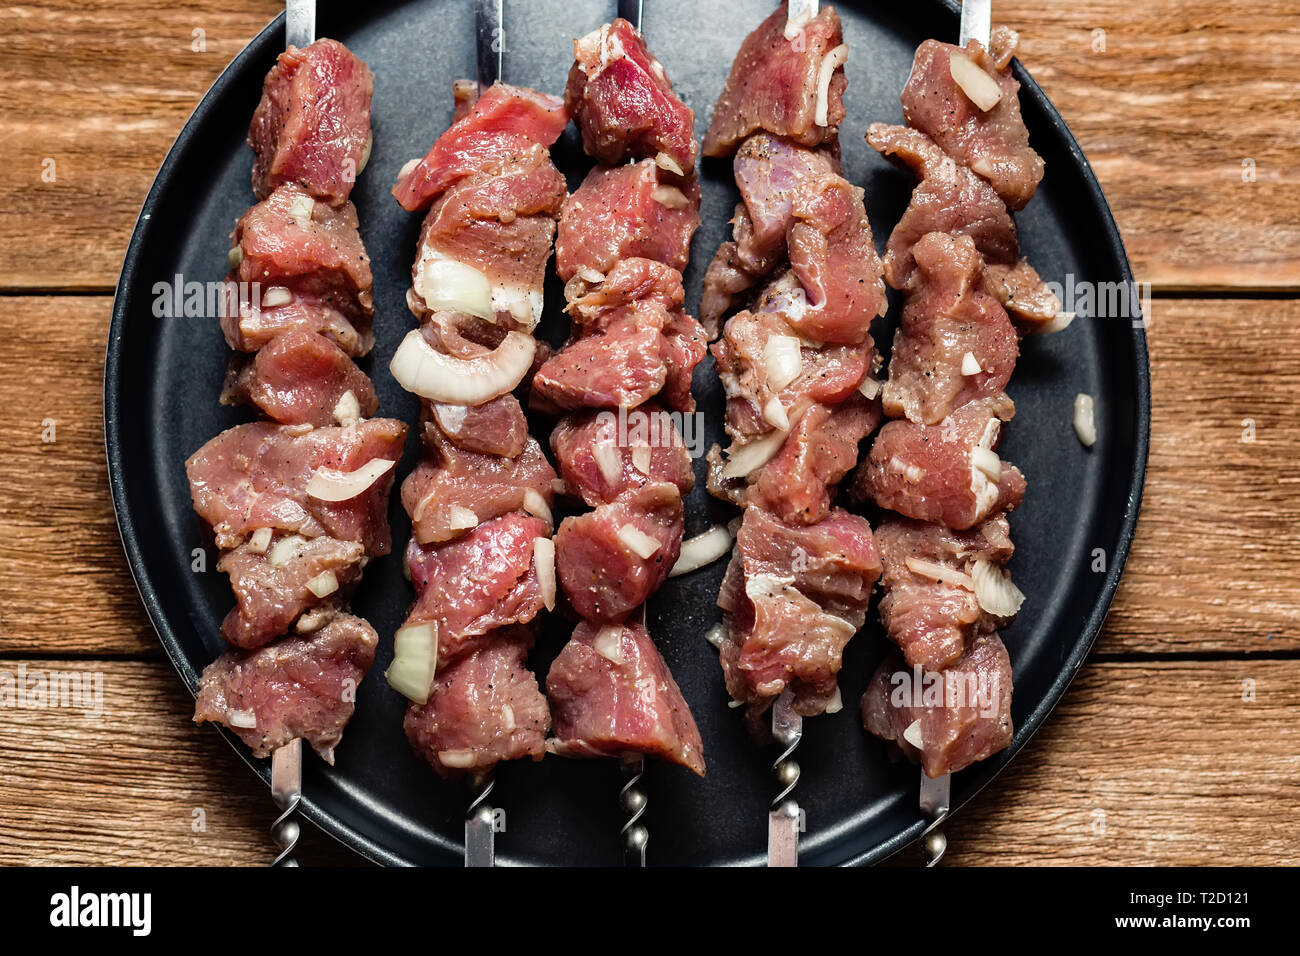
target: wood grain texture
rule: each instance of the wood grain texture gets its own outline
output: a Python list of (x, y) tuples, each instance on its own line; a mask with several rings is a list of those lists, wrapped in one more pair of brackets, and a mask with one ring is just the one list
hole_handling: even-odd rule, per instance
[[(1094, 166), (1118, 218), (1138, 278), (1162, 288), (1300, 288), (1300, 27), (1292, 0), (1255, 0), (1246, 12), (1213, 0), (1088, 0), (998, 0), (997, 17), (1023, 32), (1022, 60), (1056, 103)], [(39, 4), (0, 6), (0, 110), (5, 115), (0, 159), (0, 283), (11, 289), (108, 289), (115, 283), (129, 232), (152, 177), (191, 110), (221, 69), (282, 6), (269, 0), (203, 0), (180, 7), (131, 0), (43, 0)], [(1242, 160), (1253, 160), (1255, 182), (1242, 182)], [(55, 160), (56, 182), (41, 179), (46, 159)], [(1105, 51), (1094, 52), (1094, 30), (1104, 30)], [(194, 30), (203, 30), (204, 52), (196, 52)]]
[[(1007, 771), (949, 824), (950, 864), (1300, 864), (1300, 843), (1281, 812), (1300, 800), (1300, 729), (1292, 717), (1300, 701), (1300, 661), (1097, 664), (1088, 665), (1045, 727)], [(96, 718), (75, 709), (0, 711), (8, 745), (0, 753), (0, 864), (265, 865), (270, 851), (266, 828), (275, 815), (267, 793), (213, 731), (190, 724), (190, 698), (180, 690), (169, 666), (160, 662), (92, 662), (26, 661), (28, 667), (102, 672), (105, 712)], [(329, 838), (308, 825), (302, 845), (304, 864), (361, 862)], [(1254, 680), (1255, 702), (1242, 702), (1242, 680)], [(0, 659), (0, 670), (15, 672), (17, 663)]]

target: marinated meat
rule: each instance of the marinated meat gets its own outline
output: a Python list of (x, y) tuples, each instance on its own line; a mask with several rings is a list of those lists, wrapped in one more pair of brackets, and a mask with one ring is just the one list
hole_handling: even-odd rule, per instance
[(689, 769), (704, 777), (703, 747), (699, 731), (678, 686), (643, 625), (632, 623), (600, 626), (584, 620), (552, 664), (547, 679), (547, 692), (554, 714), (552, 750), (570, 757), (620, 757), (626, 754), (654, 756)]
[(554, 430), (550, 440), (566, 487), (593, 508), (616, 500), (629, 492), (638, 491), (650, 484), (667, 482), (675, 485), (683, 497), (693, 488), (694, 476), (689, 455), (672, 420), (663, 409), (649, 403), (622, 419), (610, 411), (566, 416)]
[[(378, 400), (371, 381), (331, 339), (314, 332), (296, 329), (277, 337), (250, 359), (234, 360), (221, 398), (224, 404), (248, 404), (256, 407), (267, 417), (282, 424), (324, 426), (335, 424), (347, 416), (372, 417), (378, 409)], [(350, 393), (351, 401), (343, 401)]]

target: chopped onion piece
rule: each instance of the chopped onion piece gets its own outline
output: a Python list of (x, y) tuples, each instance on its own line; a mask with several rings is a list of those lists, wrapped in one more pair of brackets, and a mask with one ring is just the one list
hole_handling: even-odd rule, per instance
[(298, 196), (291, 204), (289, 210), (289, 215), (301, 225), (305, 225), (306, 222), (311, 220), (314, 210), (315, 201), (309, 196)]
[(307, 582), (306, 587), (318, 598), (324, 598), (337, 591), (339, 587), (339, 582), (337, 576), (333, 570), (327, 569)]
[(1002, 89), (992, 77), (962, 52), (954, 51), (950, 57), (950, 74), (955, 83), (981, 111), (986, 112), (996, 106), (1002, 96)]
[(555, 608), (556, 588), (555, 548), (553, 539), (546, 537), (538, 537), (534, 539), (533, 558), (539, 581), (539, 590), (545, 606), (549, 611)]
[(801, 343), (799, 337), (788, 335), (771, 335), (764, 346), (764, 356), (768, 386), (775, 392), (779, 392), (798, 378), (802, 371), (802, 362)]
[(660, 550), (661, 546), (660, 542), (630, 523), (622, 526), (618, 532), (618, 540), (643, 560), (647, 560)]
[(902, 736), (905, 741), (918, 750), (922, 750), (924, 746), (921, 730), (921, 720), (917, 719), (905, 729)]
[(251, 710), (233, 711), (229, 712), (227, 724), (232, 728), (253, 729), (257, 727), (257, 718), (255, 712)]
[(249, 550), (255, 553), (265, 553), (270, 544), (273, 534), (273, 530), (269, 527), (265, 527), (256, 529), (249, 538)]
[(228, 267), (232, 269), (238, 268), (244, 259), (244, 253), (241, 245), (235, 245), (228, 251), (227, 258)]
[(606, 278), (605, 274), (588, 266), (584, 266), (577, 271), (576, 276), (593, 285), (603, 283)]
[(974, 582), (974, 589), (979, 606), (989, 614), (1002, 618), (1009, 618), (1016, 615), (1025, 599), (1025, 595), (1015, 586), (1007, 572), (985, 560), (977, 560), (972, 567), (970, 575)]
[(977, 445), (972, 451), (971, 458), (972, 465), (988, 477), (990, 481), (995, 483), (1001, 480), (1001, 460), (995, 452), (988, 448)]
[(1088, 394), (1081, 393), (1076, 395), (1074, 402), (1073, 421), (1075, 431), (1081, 443), (1087, 447), (1092, 447), (1097, 439), (1097, 432), (1095, 418), (1095, 405), (1093, 397)]
[(1070, 312), (1062, 311), (1057, 313), (1054, 318), (1031, 329), (1034, 332), (1038, 334), (1052, 334), (1063, 330), (1069, 326), (1076, 317), (1076, 312)]
[(503, 728), (506, 732), (511, 732), (515, 730), (516, 724), (513, 708), (508, 704), (502, 706)]
[(706, 641), (716, 649), (719, 649), (729, 640), (725, 626), (721, 623), (716, 623), (706, 631), (705, 636)]
[(604, 480), (608, 483), (613, 484), (617, 482), (622, 475), (622, 453), (616, 445), (608, 442), (599, 442), (593, 446), (593, 456)]
[(471, 359), (455, 358), (435, 350), (418, 330), (411, 330), (403, 339), (390, 364), (390, 370), (396, 379), (405, 389), (429, 400), (451, 404), (479, 405), (505, 394), (517, 386), (531, 368), (536, 345), (533, 337), (518, 331), (511, 331), (493, 352)]
[(775, 428), (783, 432), (788, 432), (790, 428), (790, 421), (783, 405), (778, 397), (774, 395), (766, 403), (763, 410), (763, 416), (766, 421)]
[(615, 664), (620, 665), (625, 662), (622, 652), (622, 628), (618, 625), (606, 625), (601, 628), (592, 642), (592, 647), (595, 652)]
[(651, 464), (651, 448), (647, 445), (639, 444), (632, 447), (632, 460), (634, 467), (644, 475), (649, 475)]
[(722, 477), (726, 479), (743, 478), (765, 464), (778, 453), (789, 433), (778, 429), (766, 435), (739, 446), (733, 445), (727, 452), (727, 461), (722, 470)]
[(689, 200), (676, 186), (658, 185), (652, 191), (652, 199), (657, 203), (669, 209), (679, 209), (686, 208), (689, 204)]
[(357, 167), (357, 175), (363, 172), (371, 158), (373, 146), (373, 133), (367, 135), (367, 139), (363, 151)]
[(732, 537), (724, 526), (716, 525), (708, 530), (683, 542), (681, 546), (679, 558), (669, 573), (669, 578), (688, 573), (710, 564), (730, 551), (732, 544)]
[(473, 750), (469, 749), (438, 751), (438, 759), (441, 764), (452, 769), (469, 769), (475, 765), (475, 755)]
[(293, 295), (287, 288), (280, 286), (274, 286), (267, 289), (261, 298), (261, 306), (265, 308), (272, 308), (290, 304), (293, 300)]
[(991, 178), (995, 171), (993, 164), (986, 156), (980, 156), (970, 164), (970, 168), (979, 175), (987, 178)]
[(487, 276), (475, 267), (455, 260), (443, 258), (430, 258), (423, 262), (415, 285), (416, 291), (432, 311), (447, 311), (460, 312), (490, 320), (495, 317), (492, 301), (492, 286)]
[(268, 556), (268, 564), (273, 568), (279, 568), (284, 566), (298, 551), (301, 545), (305, 543), (306, 539), (297, 535), (289, 535), (276, 542), (270, 549)]
[(524, 511), (529, 514), (541, 519), (549, 524), (553, 522), (552, 512), (543, 495), (534, 488), (529, 488), (524, 491), (522, 506)]
[(819, 69), (815, 115), (815, 125), (823, 127), (828, 126), (829, 101), (829, 87), (835, 70), (841, 66), (847, 61), (849, 50), (847, 44), (840, 44), (825, 55)]
[(824, 714), (834, 714), (840, 712), (843, 708), (843, 703), (841, 691), (838, 685), (837, 685), (833, 694), (827, 704), (824, 710)]
[(412, 173), (422, 160), (419, 158), (413, 158), (404, 163), (399, 172), (399, 180), (404, 179)]
[(654, 160), (657, 166), (678, 176), (683, 176), (684, 172), (681, 166), (671, 157), (665, 152), (661, 151), (655, 156)]
[(480, 523), (477, 514), (471, 509), (458, 505), (452, 505), (448, 507), (447, 518), (447, 526), (449, 530), (467, 530), (475, 527)]
[(421, 704), (427, 703), (438, 661), (438, 629), (435, 621), (405, 625), (394, 633), (394, 659), (384, 675), (389, 685), (412, 701)]
[(344, 426), (355, 424), (361, 419), (361, 411), (358, 399), (354, 392), (350, 389), (345, 391), (336, 404), (332, 414), (335, 420), (339, 425)]
[(983, 371), (979, 362), (972, 352), (967, 351), (964, 355), (962, 360), (961, 369), (962, 375), (967, 376), (976, 375)]
[(882, 385), (880, 381), (868, 375), (863, 380), (858, 389), (863, 396), (869, 400), (874, 400), (880, 393)]
[(395, 466), (396, 462), (390, 459), (375, 458), (353, 471), (345, 472), (325, 467), (317, 468), (305, 487), (308, 495), (321, 501), (338, 502), (351, 500), (366, 491)]
[(939, 582), (975, 591), (975, 582), (970, 575), (947, 566), (923, 559), (908, 556), (905, 560), (905, 564), (912, 572)]

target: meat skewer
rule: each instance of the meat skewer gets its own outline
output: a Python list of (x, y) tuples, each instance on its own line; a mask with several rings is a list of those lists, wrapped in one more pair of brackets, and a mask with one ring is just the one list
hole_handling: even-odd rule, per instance
[(548, 152), (569, 121), (561, 99), (500, 81), (502, 42), (501, 0), (479, 0), (476, 9), (480, 77), (491, 83), (454, 82), (454, 120), (423, 158), (406, 164), (392, 193), (407, 211), (426, 210), (407, 303), (421, 327), (408, 333), (389, 366), (399, 384), (422, 398), (422, 458), (403, 484), (401, 499), (413, 522), (405, 563), (418, 596), (395, 638), (395, 656), (388, 683), (410, 700), (404, 726), (411, 743), (441, 777), (466, 779), (471, 791), (465, 822), (466, 866), (494, 865), (493, 769), (502, 760), (543, 757), (551, 712), (525, 659), (533, 643), (533, 621), (555, 598), (554, 549), (551, 539), (555, 474), (529, 430), (516, 391), (523, 386), (541, 349), (532, 334), (542, 313), (542, 288), (566, 185)]
[[(1010, 662), (996, 630), (1011, 622), (1023, 598), (1001, 569), (1013, 552), (1005, 515), (1019, 504), (1025, 480), (1016, 467), (1000, 461), (993, 449), (1015, 409), (1004, 390), (1018, 355), (1018, 337), (1011, 316), (1025, 329), (1043, 330), (1061, 306), (1020, 254), (1010, 211), (1027, 203), (1042, 176), (1042, 160), (1029, 148), (1008, 63), (1016, 41), (1010, 31), (991, 32), (988, 1), (963, 3), (960, 48), (929, 41), (920, 48), (902, 100), (911, 129), (872, 124), (867, 139), (880, 152), (899, 158), (921, 177), (909, 208), (889, 239), (884, 273), (891, 285), (908, 293), (884, 395), (885, 410), (898, 420), (885, 426), (854, 481), (855, 494), (901, 514), (885, 518), (876, 534), (885, 564), (881, 613), (888, 635), (902, 648), (879, 667), (862, 701), (865, 728), (922, 760), (919, 804), (927, 823), (922, 836), (927, 866), (936, 866), (947, 848), (942, 826), (950, 811), (951, 773), (1000, 750), (1012, 741)], [(904, 666), (942, 676), (942, 703), (896, 703), (890, 691), (891, 677)], [(979, 685), (980, 708), (952, 694)]]
[[(693, 114), (676, 95), (661, 65), (631, 21), (620, 18), (577, 40), (565, 98), (588, 153), (599, 161), (561, 211), (555, 258), (573, 323), (570, 340), (534, 375), (531, 402), (536, 411), (562, 416), (550, 439), (567, 490), (592, 510), (564, 519), (555, 535), (558, 582), (580, 623), (552, 666), (546, 684), (555, 721), (550, 750), (569, 757), (617, 757), (625, 776), (619, 799), (627, 817), (621, 829), (626, 865), (645, 866), (649, 833), (644, 821), (647, 800), (639, 787), (646, 754), (704, 773), (702, 742), (689, 708), (646, 628), (646, 601), (665, 579), (679, 557), (684, 524), (682, 497), (694, 484), (690, 461), (673, 415), (693, 412), (690, 375), (704, 354), (703, 330), (684, 310), (681, 272), (689, 260), (689, 242), (700, 220)], [(639, 3), (620, 7), (639, 17)]]
[(314, 40), (314, 3), (286, 4), (286, 49), (268, 75), (248, 136), (256, 155), (252, 185), (260, 201), (238, 221), (229, 258), (231, 287), (241, 290), (221, 313), (222, 333), (239, 354), (232, 360), (222, 402), (249, 404), (269, 420), (233, 427), (207, 443), (185, 463), (195, 509), (212, 531), (238, 601), (220, 628), (230, 647), (201, 675), (194, 720), (225, 724), (258, 755), (272, 757), (271, 790), (280, 813), (271, 830), (280, 851), (273, 865), (295, 866), (304, 738), (328, 763), (354, 710), (356, 687), (372, 663), (378, 637), (368, 623), (348, 613), (348, 598), (369, 558), (389, 551), (386, 501), (406, 430), (400, 421), (369, 418), (378, 408), (373, 385), (352, 359), (367, 353), (373, 341), (370, 269), (348, 194), (371, 149), (369, 115), (373, 78), (365, 65), (336, 40)]
[[(703, 145), (706, 156), (731, 157), (742, 200), (733, 217), (733, 239), (720, 246), (705, 276), (700, 318), (714, 335), (723, 319), (722, 336), (711, 348), (725, 388), (731, 449), (710, 451), (709, 491), (745, 508), (718, 602), (725, 614), (720, 656), (728, 692), (745, 710), (754, 737), (775, 739), (782, 750), (773, 767), (779, 789), (769, 811), (769, 866), (796, 866), (802, 813), (792, 794), (801, 772), (792, 755), (802, 739), (802, 718), (842, 708), (837, 679), (844, 647), (861, 626), (880, 565), (870, 526), (864, 519), (832, 505), (838, 484), (856, 463), (859, 444), (880, 422), (871, 321), (885, 309), (884, 287), (861, 191), (841, 175), (837, 130), (844, 117), (844, 65), (848, 52), (834, 8), (784, 2), (747, 37), (735, 59)], [(770, 708), (770, 730), (762, 721)]]

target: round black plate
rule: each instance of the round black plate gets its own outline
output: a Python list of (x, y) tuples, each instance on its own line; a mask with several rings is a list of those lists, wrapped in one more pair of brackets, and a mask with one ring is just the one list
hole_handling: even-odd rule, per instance
[[(127, 253), (113, 311), (105, 380), (105, 425), (113, 500), (129, 561), (152, 621), (187, 687), (194, 691), (200, 670), (223, 648), (217, 629), (232, 600), (210, 552), (205, 573), (192, 571), (192, 551), (205, 541), (188, 494), (182, 462), (205, 441), (248, 416), (216, 403), (228, 354), (215, 318), (157, 318), (154, 283), (221, 280), (232, 224), (252, 202), (245, 134), (265, 74), (284, 42), (279, 19), (260, 33), (211, 87), (171, 149), (145, 202)], [(1018, 548), (1012, 568), (1029, 601), (1005, 637), (1016, 672), (1014, 744), (954, 779), (954, 804), (964, 803), (1006, 765), (1044, 719), (1084, 660), (1116, 588), (1136, 521), (1149, 439), (1148, 367), (1143, 332), (1126, 318), (1099, 318), (1087, 309), (1064, 334), (1027, 339), (1011, 391), (1019, 409), (1002, 450), (1030, 476), (1030, 493), (1012, 521)], [(423, 152), (450, 121), (450, 81), (475, 74), (471, 0), (372, 3), (322, 6), (318, 32), (346, 42), (376, 72), (373, 157), (354, 194), (375, 276), (377, 346), (367, 363), (386, 414), (414, 422), (418, 404), (387, 374), (386, 363), (413, 320), (403, 304), (420, 218), (403, 212), (387, 193), (404, 161)], [(333, 768), (312, 759), (305, 774), (306, 816), (365, 856), (390, 865), (459, 863), (465, 791), (438, 778), (410, 749), (401, 730), (404, 701), (383, 682), (395, 630), (413, 596), (393, 555), (370, 566), (354, 604), (381, 634), (381, 649)], [(715, 654), (703, 634), (720, 617), (714, 602), (725, 561), (667, 584), (650, 606), (649, 623), (700, 724), (710, 770), (706, 781), (657, 763), (646, 776), (653, 864), (755, 864), (764, 860), (772, 753), (754, 747), (728, 704)], [(873, 615), (847, 652), (841, 679), (845, 710), (806, 722), (798, 797), (808, 816), (800, 857), (808, 866), (877, 861), (920, 834), (916, 768), (889, 762), (883, 744), (863, 734), (855, 705), (886, 645)], [(884, 163), (862, 140), (871, 120), (902, 121), (898, 97), (917, 44), (927, 36), (956, 37), (956, 7), (931, 0), (923, 3), (839, 3), (850, 56), (847, 124), (841, 129), (846, 175), (865, 187), (879, 246), (906, 206), (913, 180)], [(1018, 218), (1024, 249), (1045, 277), (1060, 282), (1129, 283), (1131, 271), (1106, 202), (1072, 135), (1037, 85), (1017, 66), (1027, 124), (1049, 170), (1036, 198)], [(497, 848), (501, 864), (614, 864), (620, 859), (617, 765), (610, 761), (548, 760), (500, 767), (494, 799), (508, 814)], [(741, 39), (771, 10), (771, 0), (646, 3), (646, 35), (703, 129)], [(572, 40), (613, 16), (613, 0), (523, 0), (507, 4), (506, 80), (559, 93), (569, 68)], [(723, 238), (736, 197), (728, 162), (704, 164), (704, 210), (688, 286), (688, 305), (697, 304), (702, 270)], [(721, 394), (709, 360), (695, 376), (710, 443), (721, 435)], [(1072, 401), (1080, 391), (1096, 395), (1099, 442), (1085, 450), (1072, 432)], [(688, 502), (688, 535), (731, 513), (705, 494), (702, 479)], [(557, 147), (557, 161), (576, 186), (588, 164), (571, 129)], [(552, 619), (531, 658), (541, 676), (567, 635), (563, 621)], [(405, 541), (410, 525), (395, 498), (391, 512), (395, 541)], [(563, 335), (555, 298), (548, 300), (548, 335)], [(398, 477), (413, 465), (413, 439)], [(891, 341), (883, 321), (876, 342)], [(268, 765), (249, 760), (264, 779)]]

